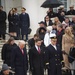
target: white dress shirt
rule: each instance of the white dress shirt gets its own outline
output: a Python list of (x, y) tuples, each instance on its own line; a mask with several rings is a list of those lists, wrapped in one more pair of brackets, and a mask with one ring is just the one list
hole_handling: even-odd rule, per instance
[[(35, 46), (38, 52), (38, 46), (36, 45)], [(40, 47), (39, 48), (40, 48)], [(41, 50), (41, 49), (40, 49)]]

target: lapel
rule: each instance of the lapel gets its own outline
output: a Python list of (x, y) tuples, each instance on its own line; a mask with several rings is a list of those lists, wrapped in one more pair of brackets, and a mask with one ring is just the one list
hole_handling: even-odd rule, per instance
[[(37, 54), (40, 54), (42, 52), (39, 53), (37, 49), (36, 48), (35, 46), (34, 49)], [(41, 49), (41, 48), (40, 47), (40, 49)]]
[[(52, 48), (52, 50), (57, 51), (59, 50), (57, 49), (57, 50), (50, 44)], [(57, 48), (57, 46), (55, 47)]]
[[(20, 48), (18, 48), (18, 52), (19, 54), (23, 55), (22, 52)], [(23, 51), (25, 51), (23, 50)], [(25, 53), (25, 52), (24, 53)]]

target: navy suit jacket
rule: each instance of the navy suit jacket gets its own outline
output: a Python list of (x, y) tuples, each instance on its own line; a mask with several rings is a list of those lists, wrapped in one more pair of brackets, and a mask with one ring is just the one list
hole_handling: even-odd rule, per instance
[(21, 13), (19, 17), (20, 17), (20, 24), (21, 30), (21, 34), (25, 34), (23, 35), (28, 34), (28, 29), (30, 26), (30, 19), (28, 14), (26, 12), (25, 14)]

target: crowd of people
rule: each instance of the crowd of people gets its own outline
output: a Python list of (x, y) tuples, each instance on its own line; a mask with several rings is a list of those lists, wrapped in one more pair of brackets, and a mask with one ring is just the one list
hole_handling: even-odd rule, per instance
[[(10, 37), (8, 41), (4, 44), (2, 49), (1, 56), (4, 64), (6, 64), (11, 67), (14, 72), (15, 70), (15, 75), (27, 75), (27, 70), (29, 69), (32, 73), (32, 75), (44, 75), (44, 70), (46, 70), (47, 68), (48, 75), (62, 75), (62, 67), (66, 68), (63, 70), (71, 70), (70, 75), (75, 75), (75, 72), (73, 71), (75, 68), (75, 16), (72, 17), (72, 21), (65, 15), (75, 15), (75, 13), (74, 6), (70, 6), (70, 10), (69, 11), (65, 11), (63, 6), (59, 8), (57, 13), (53, 12), (53, 8), (49, 8), (48, 12), (47, 10), (47, 15), (45, 16), (44, 21), (39, 22), (39, 27), (36, 31), (33, 37), (34, 38), (28, 39), (28, 29), (30, 25), (29, 15), (25, 12), (27, 10), (24, 8), (21, 9), (22, 13), (19, 15), (17, 12), (17, 8), (15, 8), (11, 9), (8, 15), (9, 29), (9, 31), (10, 35), (14, 36), (18, 36), (16, 37), (20, 38), (20, 34), (22, 35), (21, 36), (21, 38), (23, 40), (19, 41), (18, 45), (15, 43), (13, 42), (15, 41), (13, 37)], [(29, 49), (27, 54), (27, 52), (25, 44), (24, 35), (26, 35), (26, 39), (28, 43)], [(3, 12), (2, 7), (0, 7), (0, 13), (2, 13), (0, 17), (1, 17), (0, 19), (4, 18), (3, 17), (3, 16), (6, 17), (6, 15), (4, 11)], [(5, 25), (5, 22), (6, 18), (2, 20), (0, 20), (1, 25), (0, 26)], [(5, 32), (1, 32), (4, 31), (0, 29), (1, 30), (0, 32), (2, 37), (4, 36)], [(51, 20), (51, 18), (54, 18), (54, 21)], [(19, 32), (21, 28), (21, 33)], [(64, 60), (64, 65), (63, 63)], [(5, 39), (4, 37), (3, 39)]]
[[(3, 11), (3, 7), (1, 5), (0, 7), (0, 38), (5, 40), (5, 34), (9, 34), (10, 36), (14, 36), (16, 40), (17, 39), (28, 40), (28, 30), (30, 26), (30, 19), (28, 13), (24, 12), (27, 10), (23, 7), (21, 9), (21, 13), (20, 15), (17, 11), (17, 8), (12, 8), (9, 12), (7, 16), (5, 11)], [(10, 32), (6, 33), (6, 27), (7, 29), (6, 25), (7, 27), (6, 23), (6, 19), (8, 19), (8, 28), (9, 30), (8, 31)], [(24, 39), (24, 35), (26, 35), (26, 39)], [(20, 35), (21, 35), (21, 36), (20, 37)]]

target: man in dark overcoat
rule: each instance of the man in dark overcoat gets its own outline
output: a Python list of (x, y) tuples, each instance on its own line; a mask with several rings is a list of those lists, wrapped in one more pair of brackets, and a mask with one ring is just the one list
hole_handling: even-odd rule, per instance
[(3, 6), (0, 6), (0, 39), (2, 35), (2, 39), (5, 39), (6, 27), (6, 13), (7, 12), (3, 11)]
[(48, 18), (52, 18), (57, 16), (55, 12), (54, 13), (53, 8), (49, 8), (48, 12), (47, 10), (47, 15), (50, 17)]
[(24, 12), (27, 10), (23, 7), (21, 10), (22, 12), (20, 15), (20, 24), (21, 30), (22, 40), (24, 40), (24, 35), (26, 35), (26, 40), (28, 40), (28, 29), (30, 26), (30, 19), (28, 13)]
[(57, 40), (55, 35), (53, 34), (50, 36), (51, 40), (51, 44), (47, 47), (46, 48), (46, 57), (47, 55), (46, 60), (46, 65), (48, 69), (48, 75), (62, 75), (61, 67), (62, 67), (61, 63), (62, 59), (62, 53), (59, 46), (56, 45)]
[(31, 47), (35, 46), (35, 40), (39, 38), (39, 35), (38, 34), (34, 34), (33, 38), (29, 39), (28, 42), (29, 48), (33, 48)]
[(60, 47), (62, 50), (62, 37), (64, 33), (63, 25), (61, 24), (57, 26), (57, 30), (56, 34), (57, 38), (57, 43)]
[(75, 15), (74, 5), (72, 5), (71, 4), (70, 9), (71, 10), (67, 11), (66, 15)]
[(41, 46), (41, 40), (40, 39), (36, 39), (35, 44), (35, 46), (29, 50), (29, 56), (30, 68), (31, 72), (32, 70), (32, 75), (44, 75), (44, 54), (45, 54), (44, 50), (42, 50), (40, 46)]
[(15, 75), (27, 75), (28, 63), (27, 55), (25, 47), (25, 42), (23, 41), (19, 41), (19, 46), (18, 46), (12, 50), (12, 54), (11, 55), (12, 57), (11, 62), (11, 66), (14, 71), (15, 71)]

